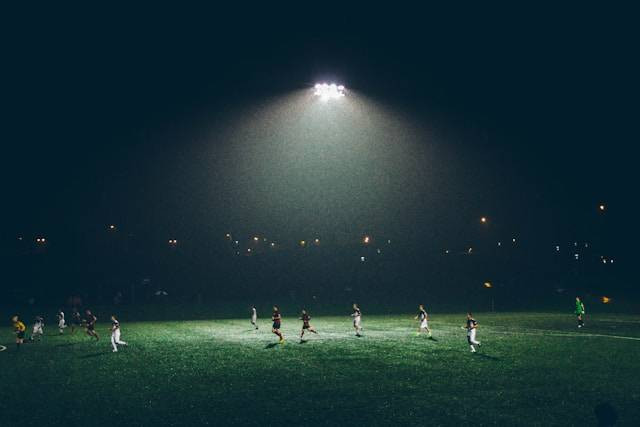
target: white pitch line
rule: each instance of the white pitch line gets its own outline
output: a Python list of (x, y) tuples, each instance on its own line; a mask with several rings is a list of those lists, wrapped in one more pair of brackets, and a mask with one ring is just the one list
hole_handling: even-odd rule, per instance
[(551, 331), (547, 332), (526, 332), (504, 331), (494, 331), (498, 333), (518, 335), (532, 335), (543, 336), (566, 337), (598, 337), (620, 339), (632, 340), (636, 341), (640, 341), (640, 337), (633, 337), (604, 334), (575, 333), (560, 333)]

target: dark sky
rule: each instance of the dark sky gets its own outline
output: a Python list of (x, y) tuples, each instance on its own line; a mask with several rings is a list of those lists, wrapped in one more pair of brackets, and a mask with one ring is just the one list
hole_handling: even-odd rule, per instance
[[(502, 7), (444, 10), (435, 8), (333, 9), (327, 5), (311, 4), (286, 10), (162, 9), (155, 7), (15, 10), (9, 13), (3, 52), (3, 165), (4, 233), (13, 234), (78, 232), (113, 222), (133, 230), (152, 229), (164, 234), (219, 233), (226, 230), (273, 233), (289, 239), (306, 232), (326, 232), (337, 224), (346, 232), (379, 231), (434, 236), (433, 226), (462, 244), (475, 218), (487, 214), (503, 235), (522, 233), (569, 238), (589, 231), (596, 207), (602, 201), (622, 218), (632, 210), (637, 114), (637, 35), (632, 11), (607, 9)], [(347, 174), (355, 190), (371, 195), (350, 203), (321, 187), (336, 184), (343, 169), (328, 167), (311, 191), (323, 199), (293, 211), (287, 203), (304, 202), (305, 180), (317, 177), (302, 170), (282, 171), (287, 162), (264, 146), (248, 154), (257, 165), (263, 157), (279, 163), (280, 172), (259, 171), (252, 179), (239, 180), (238, 146), (243, 140), (228, 129), (243, 119), (250, 130), (262, 107), (324, 79), (339, 81), (400, 120), (389, 124), (387, 138), (405, 123), (432, 136), (434, 144), (414, 138), (406, 145), (415, 152), (385, 151), (379, 143), (364, 158), (383, 171)], [(387, 166), (391, 177), (379, 206), (375, 205), (377, 179)], [(273, 205), (256, 203), (270, 188), (259, 184), (266, 179), (280, 189)], [(406, 160), (415, 153), (413, 165), (389, 166), (384, 154)], [(312, 217), (324, 200), (332, 202), (319, 219)], [(250, 194), (257, 185), (262, 195)]]

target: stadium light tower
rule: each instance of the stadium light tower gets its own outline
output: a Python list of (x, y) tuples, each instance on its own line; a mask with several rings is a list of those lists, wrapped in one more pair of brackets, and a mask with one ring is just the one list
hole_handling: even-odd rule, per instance
[(317, 83), (314, 87), (315, 90), (314, 93), (316, 96), (320, 97), (321, 100), (326, 101), (332, 99), (337, 99), (345, 96), (345, 87), (342, 85), (337, 85), (334, 83)]

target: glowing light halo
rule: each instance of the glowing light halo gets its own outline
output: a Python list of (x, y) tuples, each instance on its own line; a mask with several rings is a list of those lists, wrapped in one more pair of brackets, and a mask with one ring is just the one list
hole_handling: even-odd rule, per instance
[(337, 99), (345, 96), (345, 87), (342, 85), (338, 85), (334, 83), (317, 83), (314, 87), (314, 95), (318, 96), (324, 101), (331, 99)]

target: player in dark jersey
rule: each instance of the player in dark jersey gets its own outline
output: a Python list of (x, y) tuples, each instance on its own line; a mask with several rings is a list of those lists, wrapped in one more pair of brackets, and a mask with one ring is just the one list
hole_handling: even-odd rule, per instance
[(272, 328), (272, 332), (278, 336), (279, 338), (279, 343), (283, 344), (285, 340), (283, 335), (281, 331), (280, 332), (281, 326), (281, 321), (282, 317), (280, 313), (279, 309), (277, 306), (273, 306), (273, 310), (272, 319), (273, 323)]
[(77, 309), (73, 308), (71, 316), (71, 334), (75, 333), (76, 328), (80, 330), (82, 320), (81, 319), (81, 315)]
[(95, 325), (97, 321), (97, 316), (93, 315), (91, 311), (87, 309), (85, 312), (86, 320), (86, 331), (87, 335), (91, 336), (99, 340), (99, 336), (97, 332), (96, 330), (95, 332)]
[(306, 330), (315, 334), (319, 333), (309, 324), (311, 318), (307, 311), (303, 309), (301, 313), (301, 317), (300, 318), (303, 322), (303, 324), (301, 332), (300, 339), (301, 343), (303, 341), (303, 337)]
[(478, 322), (474, 318), (471, 312), (468, 312), (467, 316), (466, 327), (464, 325), (463, 328), (467, 330), (467, 335), (468, 343), (470, 347), (472, 353), (476, 352), (475, 346), (481, 346), (480, 342), (476, 340), (476, 334)]
[(16, 315), (11, 318), (13, 324), (14, 330), (16, 337), (16, 347), (18, 351), (20, 349), (20, 345), (24, 343), (25, 334), (26, 328), (25, 324), (18, 319), (20, 318)]

